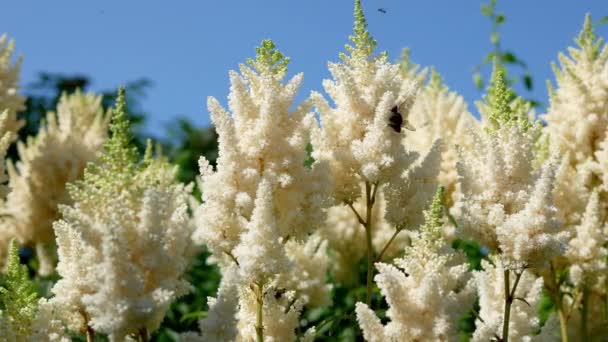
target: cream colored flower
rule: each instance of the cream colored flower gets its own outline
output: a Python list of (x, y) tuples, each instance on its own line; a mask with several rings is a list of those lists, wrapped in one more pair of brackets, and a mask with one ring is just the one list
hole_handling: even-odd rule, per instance
[(58, 205), (72, 203), (65, 184), (82, 178), (84, 169), (87, 163), (95, 161), (97, 154), (101, 149), (106, 138), (109, 117), (101, 107), (101, 96), (77, 92), (72, 95), (63, 95), (59, 102), (56, 113), (47, 113), (46, 122), (36, 137), (30, 137), (26, 143), (18, 142), (18, 148), (20, 159), (15, 165), (8, 163), (9, 186), (10, 190), (4, 208), (5, 213), (9, 218), (4, 222), (22, 244), (35, 246), (41, 265), (39, 272), (48, 275), (53, 269), (53, 261), (49, 259), (46, 250), (49, 244), (53, 244), (55, 236), (52, 229), (52, 224), (59, 216)]

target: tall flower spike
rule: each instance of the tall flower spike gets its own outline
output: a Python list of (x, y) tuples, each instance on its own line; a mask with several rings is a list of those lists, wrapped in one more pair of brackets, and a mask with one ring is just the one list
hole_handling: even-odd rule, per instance
[(514, 125), (525, 131), (534, 127), (534, 124), (528, 119), (527, 114), (529, 107), (521, 98), (514, 98), (514, 93), (508, 86), (505, 79), (505, 72), (504, 67), (494, 63), (491, 82), (487, 90), (487, 94), (484, 98), (484, 103), (478, 103), (478, 108), (486, 122), (486, 129), (491, 132), (502, 126), (509, 125)]
[(409, 118), (410, 122), (416, 130), (407, 134), (404, 140), (406, 148), (413, 150), (423, 155), (430, 149), (434, 141), (440, 138), (443, 142), (441, 152), (441, 165), (438, 177), (438, 182), (446, 188), (446, 196), (450, 199), (454, 197), (457, 190), (457, 178), (456, 165), (458, 157), (456, 145), (465, 150), (471, 150), (474, 144), (474, 140), (470, 132), (479, 128), (479, 123), (469, 111), (463, 97), (454, 92), (450, 91), (443, 81), (439, 73), (431, 68), (430, 80), (419, 93), (413, 106)]
[(89, 162), (95, 162), (107, 135), (109, 116), (103, 109), (101, 103), (101, 96), (76, 92), (70, 95), (64, 94), (60, 97), (56, 112), (47, 112), (46, 123), (42, 125), (37, 135), (29, 138), (25, 144), (19, 141), (17, 145), (20, 159), (16, 164), (8, 163), (8, 170), (10, 191), (3, 209), (8, 217), (4, 219), (6, 228), (12, 231), (21, 244), (25, 244), (36, 248), (40, 266), (38, 270), (40, 274), (49, 274), (53, 269), (53, 262), (47, 251), (54, 243), (52, 224), (59, 216), (58, 205), (72, 203), (66, 189), (66, 184), (82, 178), (85, 167)]
[(22, 61), (20, 56), (14, 64), (12, 60), (14, 49), (14, 40), (9, 41), (7, 35), (5, 34), (0, 36), (0, 110), (7, 110), (6, 129), (14, 134), (11, 135), (11, 142), (17, 139), (17, 131), (26, 123), (22, 120), (17, 120), (17, 113), (25, 108), (25, 97), (19, 94), (19, 85), (20, 69)]
[(366, 21), (360, 0), (355, 0), (354, 15), (355, 20), (354, 27), (354, 34), (349, 37), (354, 46), (350, 45), (345, 45), (345, 49), (352, 55), (349, 57), (341, 53), (340, 57), (345, 63), (349, 64), (361, 60), (367, 60), (372, 56), (377, 43), (370, 34), (368, 30)]
[[(279, 340), (292, 340), (288, 336), (294, 336), (300, 313), (307, 290), (285, 279), (298, 262), (297, 257), (291, 258), (285, 248), (287, 243), (304, 243), (325, 218), (324, 209), (327, 205), (330, 188), (326, 161), (315, 161), (310, 165), (305, 165), (311, 130), (316, 124), (309, 99), (290, 111), (302, 80), (302, 73), (285, 82), (281, 82), (287, 70), (288, 58), (278, 51), (272, 41), (266, 39), (256, 50), (256, 58), (248, 60), (248, 66), (240, 64), (240, 73), (230, 72), (231, 89), (228, 101), (230, 112), (226, 110), (213, 98), (208, 98), (208, 107), (219, 136), (219, 156), (215, 172), (204, 158), (200, 162), (203, 202), (197, 210), (197, 227), (193, 240), (208, 247), (224, 273), (236, 266), (238, 276), (233, 279), (238, 297), (236, 312), (238, 331), (237, 340), (249, 340), (264, 337)], [(279, 285), (286, 289), (285, 296), (273, 296)], [(220, 315), (221, 311), (215, 311), (209, 314)], [(206, 322), (220, 319), (209, 317)], [(297, 304), (290, 306), (292, 299)]]
[(458, 170), (461, 192), (452, 211), (460, 223), (460, 228), (455, 232), (465, 238), (477, 240), (489, 249), (491, 253), (501, 254), (507, 268), (515, 265), (541, 267), (548, 266), (545, 257), (554, 256), (561, 253), (560, 247), (562, 236), (554, 217), (555, 210), (552, 196), (555, 186), (555, 175), (556, 160), (551, 158), (538, 167), (535, 147), (540, 131), (539, 123), (532, 124), (526, 116), (507, 102), (508, 89), (505, 84), (500, 71), (495, 68), (495, 77), (486, 99), (491, 98), (489, 109), (489, 121), (486, 131), (475, 137), (476, 143), (471, 151), (461, 150)]
[(575, 41), (577, 46), (568, 48), (568, 55), (559, 53), (559, 66), (554, 63), (553, 68), (557, 85), (550, 98), (550, 105), (544, 117), (547, 123), (546, 130), (550, 137), (551, 149), (561, 154), (569, 153), (571, 165), (575, 166), (582, 171), (587, 168), (589, 163), (595, 162), (595, 155), (602, 143), (607, 140), (608, 122), (608, 45), (594, 33), (590, 16), (587, 15), (581, 32)]
[(357, 302), (356, 309), (357, 318), (366, 340), (375, 342), (386, 341), (452, 341), (458, 335), (456, 321), (472, 307), (475, 300), (475, 292), (470, 273), (463, 257), (454, 251), (443, 237), (443, 188), (438, 188), (434, 196), (431, 205), (424, 213), (426, 221), (417, 233), (412, 235), (412, 245), (406, 248), (404, 257), (393, 261), (397, 266), (381, 263), (375, 263), (380, 273), (374, 278), (389, 306), (387, 317), (391, 319), (386, 325), (382, 324), (374, 312), (365, 304)]
[(401, 74), (399, 65), (390, 63), (385, 53), (373, 56), (373, 52), (376, 44), (369, 34), (361, 6), (361, 2), (357, 0), (355, 4), (355, 16), (354, 33), (351, 39), (354, 45), (347, 45), (346, 49), (350, 54), (341, 54), (342, 63), (329, 63), (328, 67), (332, 75), (332, 79), (323, 81), (324, 89), (335, 104), (335, 108), (331, 107), (321, 94), (313, 92), (312, 96), (321, 119), (321, 127), (313, 132), (313, 157), (317, 160), (324, 160), (329, 162), (334, 181), (334, 196), (339, 201), (353, 202), (360, 196), (362, 183), (383, 183), (395, 174), (407, 168), (414, 160), (413, 156), (405, 150), (401, 143), (403, 135), (408, 133), (405, 127), (409, 127), (408, 117), (417, 89), (417, 84), (410, 78)]
[(145, 334), (158, 328), (171, 302), (188, 291), (190, 286), (183, 276), (189, 261), (191, 228), (188, 223), (187, 202), (191, 188), (175, 183), (176, 169), (162, 158), (152, 159), (148, 156), (138, 164), (138, 152), (129, 144), (130, 136), (127, 117), (124, 112), (125, 104), (124, 90), (121, 90), (113, 113), (112, 134), (97, 165), (89, 164), (85, 172), (85, 179), (69, 186), (69, 193), (74, 202), (71, 206), (61, 206), (62, 219), (54, 223), (59, 257), (57, 271), (62, 278), (52, 287), (53, 301), (58, 315), (71, 330), (79, 331), (88, 327), (110, 336), (112, 341), (121, 341), (129, 334)]
[(273, 41), (269, 39), (262, 41), (261, 46), (256, 47), (256, 55), (255, 60), (250, 58), (247, 59), (247, 63), (260, 74), (270, 74), (275, 76), (279, 80), (285, 76), (290, 58), (283, 55), (276, 47)]

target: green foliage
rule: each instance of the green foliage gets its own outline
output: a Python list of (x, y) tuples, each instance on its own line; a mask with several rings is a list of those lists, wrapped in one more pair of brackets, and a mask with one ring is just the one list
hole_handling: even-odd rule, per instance
[[(489, 3), (481, 5), (481, 13), (490, 19), (492, 26), (490, 36), (490, 42), (492, 46), (492, 50), (484, 57), (480, 64), (474, 67), (473, 76), (473, 81), (476, 87), (480, 90), (484, 88), (485, 83), (482, 76), (482, 71), (484, 67), (490, 64), (499, 65), (504, 71), (504, 76), (507, 84), (516, 83), (517, 79), (508, 79), (507, 66), (517, 66), (521, 71), (520, 81), (526, 91), (532, 91), (534, 84), (532, 75), (529, 70), (526, 63), (512, 51), (504, 49), (501, 44), (500, 28), (506, 23), (506, 18), (505, 14), (497, 10), (497, 0), (489, 0)], [(539, 102), (535, 100), (527, 100), (534, 106), (538, 106)]]
[(203, 128), (195, 127), (192, 123), (185, 119), (179, 119), (177, 123), (169, 129), (170, 140), (168, 143), (169, 157), (172, 162), (179, 167), (178, 176), (178, 180), (185, 183), (193, 182), (199, 174), (198, 160), (202, 155), (209, 161), (211, 165), (215, 166), (218, 155), (218, 136), (214, 127), (207, 127)]
[(31, 326), (36, 316), (38, 296), (33, 282), (30, 280), (27, 266), (21, 264), (19, 257), (17, 244), (13, 240), (10, 244), (7, 262), (7, 271), (2, 280), (2, 285), (0, 288), (0, 307), (2, 319), (8, 319), (9, 328), (14, 332), (19, 341), (27, 339), (31, 334)]
[(281, 79), (285, 76), (290, 58), (283, 55), (276, 47), (273, 41), (268, 39), (262, 41), (260, 46), (255, 48), (256, 52), (255, 60), (248, 58), (247, 63), (260, 74), (267, 74), (274, 75), (277, 79)]

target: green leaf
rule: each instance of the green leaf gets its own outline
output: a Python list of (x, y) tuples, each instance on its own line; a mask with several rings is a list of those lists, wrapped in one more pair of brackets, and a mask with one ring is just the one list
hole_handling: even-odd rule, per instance
[(498, 44), (500, 40), (500, 36), (499, 32), (495, 32), (497, 31), (491, 33), (490, 40), (491, 44), (496, 45)]
[(483, 89), (484, 85), (484, 83), (480, 72), (477, 71), (473, 73), (473, 82), (475, 85), (479, 90)]
[(608, 16), (607, 16), (602, 17), (602, 18), (595, 22), (593, 26), (597, 27), (608, 23)]
[(532, 90), (533, 88), (533, 83), (531, 74), (528, 72), (526, 72), (522, 77), (522, 82), (523, 82), (526, 89), (528, 90)]
[(495, 19), (495, 23), (498, 25), (502, 24), (504, 23), (506, 19), (504, 15), (502, 14), (498, 14)]

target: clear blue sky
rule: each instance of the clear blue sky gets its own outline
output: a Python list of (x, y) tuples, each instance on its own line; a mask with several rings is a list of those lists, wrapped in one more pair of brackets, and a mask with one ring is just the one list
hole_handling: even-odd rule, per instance
[[(272, 38), (283, 52), (292, 58), (290, 73), (304, 72), (304, 84), (298, 97), (303, 98), (312, 90), (321, 88), (321, 80), (328, 77), (326, 63), (337, 59), (352, 30), (352, 0), (169, 1), (151, 0), (146, 1), (122, 0), (96, 1), (60, 0), (47, 1), (21, 0), (4, 3), (1, 29), (16, 39), (18, 53), (23, 54), (22, 85), (34, 80), (38, 72), (79, 73), (93, 78), (92, 90), (112, 89), (129, 80), (145, 77), (155, 82), (143, 102), (143, 109), (149, 113), (147, 131), (161, 136), (165, 126), (178, 116), (188, 117), (197, 125), (209, 125), (209, 117), (206, 107), (206, 96), (213, 95), (225, 103), (228, 90), (228, 71), (254, 54), (254, 48), (262, 39)], [(390, 59), (397, 59), (403, 46), (411, 48), (413, 61), (425, 66), (435, 66), (450, 87), (463, 95), (469, 103), (470, 110), (475, 111), (472, 102), (480, 97), (471, 80), (471, 69), (491, 48), (489, 40), (490, 22), (480, 14), (480, 0), (362, 0), (370, 31), (378, 42), (379, 49), (388, 51)], [(591, 12), (595, 19), (608, 15), (608, 2), (604, 0), (499, 0), (499, 10), (505, 12), (507, 21), (502, 30), (503, 46), (512, 50), (529, 65), (535, 79), (535, 91), (530, 96), (546, 102), (545, 80), (552, 78), (550, 62), (556, 60), (559, 51), (565, 51), (579, 31), (586, 12)], [(604, 37), (608, 37), (608, 24), (597, 30)], [(387, 14), (380, 13), (377, 8), (386, 8)]]

